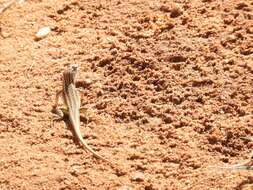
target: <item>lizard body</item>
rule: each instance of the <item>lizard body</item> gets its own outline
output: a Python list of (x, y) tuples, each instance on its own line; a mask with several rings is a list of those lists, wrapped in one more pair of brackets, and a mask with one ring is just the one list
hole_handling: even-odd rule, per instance
[(67, 106), (69, 119), (75, 135), (78, 140), (83, 147), (90, 152), (94, 156), (102, 160), (110, 163), (111, 162), (101, 156), (97, 153), (86, 143), (81, 134), (80, 127), (80, 111), (79, 113), (80, 105), (80, 99), (79, 94), (75, 86), (75, 76), (77, 72), (78, 66), (79, 65), (74, 64), (72, 65), (71, 65), (64, 71), (63, 76), (63, 89), (56, 93), (56, 99), (54, 107), (57, 111), (55, 112), (61, 117), (65, 116), (64, 115), (64, 114), (60, 109), (56, 109), (58, 108), (58, 104), (59, 96), (62, 95), (63, 101), (66, 106)]

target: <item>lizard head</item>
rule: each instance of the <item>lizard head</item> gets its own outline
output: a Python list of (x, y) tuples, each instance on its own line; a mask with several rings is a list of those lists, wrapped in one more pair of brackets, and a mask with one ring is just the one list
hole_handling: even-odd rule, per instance
[(77, 64), (71, 64), (70, 66), (69, 64), (68, 70), (73, 73), (77, 73), (78, 67), (79, 69), (79, 65)]
[(64, 71), (63, 75), (64, 81), (63, 79), (64, 83), (64, 86), (68, 86), (69, 84), (74, 83), (75, 77), (77, 73), (78, 67), (79, 67), (78, 64), (72, 64), (70, 65), (69, 65), (67, 69)]

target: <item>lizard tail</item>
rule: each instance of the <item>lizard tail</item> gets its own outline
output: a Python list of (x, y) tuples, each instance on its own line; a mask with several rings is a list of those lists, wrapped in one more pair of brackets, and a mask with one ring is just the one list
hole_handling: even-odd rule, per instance
[(84, 140), (83, 137), (78, 134), (78, 138), (81, 143), (85, 149), (89, 151), (91, 154), (92, 152), (92, 155), (96, 157), (97, 158), (98, 158), (106, 162), (111, 163), (110, 161), (104, 158), (93, 150)]

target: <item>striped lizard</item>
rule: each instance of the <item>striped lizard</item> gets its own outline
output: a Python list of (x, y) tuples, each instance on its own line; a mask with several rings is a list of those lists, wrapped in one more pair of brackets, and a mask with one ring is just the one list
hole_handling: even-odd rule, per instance
[[(250, 158), (242, 163), (229, 166), (211, 167), (214, 168), (219, 169), (234, 170), (253, 170), (253, 151), (250, 155)], [(242, 140), (249, 141), (253, 141), (253, 137), (241, 137)]]
[[(72, 64), (64, 71), (63, 76), (63, 89), (58, 91), (56, 95), (55, 103), (53, 107), (53, 112), (57, 114), (58, 116), (62, 118), (66, 115), (70, 116), (68, 117), (69, 120), (74, 133), (80, 144), (94, 156), (97, 158), (101, 159), (106, 162), (111, 163), (111, 162), (101, 156), (92, 149), (84, 140), (81, 134), (80, 127), (80, 99), (79, 94), (75, 86), (75, 77), (78, 69), (78, 65), (76, 64)], [(68, 113), (62, 109), (58, 108), (59, 96), (62, 96), (63, 101), (66, 107), (67, 107), (67, 111)]]

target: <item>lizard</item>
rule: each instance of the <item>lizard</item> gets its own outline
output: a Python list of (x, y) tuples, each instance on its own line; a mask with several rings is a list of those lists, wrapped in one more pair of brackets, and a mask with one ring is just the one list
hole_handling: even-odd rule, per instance
[(250, 159), (242, 163), (229, 166), (225, 166), (213, 167), (212, 168), (220, 169), (221, 170), (225, 169), (226, 170), (235, 170), (233, 171), (242, 170), (253, 170), (253, 161), (251, 157)]
[[(227, 166), (214, 167), (214, 168), (219, 169), (234, 170), (253, 170), (253, 151), (250, 155), (250, 158), (242, 163), (233, 165)], [(241, 137), (242, 140), (249, 141), (253, 141), (253, 137)]]
[[(81, 134), (80, 127), (80, 97), (78, 91), (75, 86), (75, 78), (79, 66), (76, 64), (71, 64), (63, 73), (63, 89), (58, 91), (56, 94), (55, 102), (53, 106), (53, 111), (61, 118), (62, 118), (66, 115), (68, 115), (68, 118), (73, 129), (74, 134), (81, 145), (95, 157), (100, 159), (106, 162), (111, 163), (110, 161), (101, 156), (97, 153), (86, 143)], [(62, 96), (63, 102), (67, 108), (67, 110), (68, 114), (66, 114), (66, 110), (58, 108), (59, 96)]]
[(2, 5), (4, 6), (1, 8), (0, 9), (0, 15), (2, 13), (13, 4), (15, 3), (15, 0), (11, 0), (13, 1), (8, 2)]

